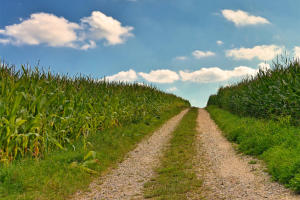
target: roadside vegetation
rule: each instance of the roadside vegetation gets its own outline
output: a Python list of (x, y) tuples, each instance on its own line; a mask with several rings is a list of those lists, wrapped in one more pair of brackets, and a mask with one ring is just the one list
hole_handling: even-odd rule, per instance
[(207, 109), (216, 123), (223, 132), (227, 139), (238, 144), (238, 150), (246, 154), (256, 156), (265, 161), (269, 173), (272, 175), (273, 179), (291, 188), (296, 192), (300, 192), (300, 128), (289, 125), (288, 121), (283, 117), (281, 121), (265, 120), (248, 117), (241, 117), (219, 108), (215, 106), (208, 106)]
[(260, 70), (257, 76), (247, 78), (239, 83), (220, 88), (217, 94), (213, 95), (209, 98), (207, 110), (229, 140), (238, 143), (238, 149), (242, 152), (247, 154), (256, 156), (265, 161), (269, 172), (275, 180), (291, 188), (296, 192), (300, 192), (300, 100), (300, 64), (299, 60), (291, 60), (285, 59), (284, 62), (274, 62), (272, 68), (267, 70)]
[(116, 163), (146, 135), (151, 133), (166, 121), (186, 107), (190, 106), (189, 102), (179, 97), (162, 92), (153, 87), (122, 83), (111, 83), (100, 81), (87, 77), (69, 77), (42, 71), (26, 69), (23, 66), (21, 71), (16, 71), (14, 67), (1, 64), (0, 69), (0, 199), (64, 199), (77, 190), (86, 187), (95, 175), (104, 171)]
[(241, 116), (249, 116), (253, 117), (280, 120), (284, 117), (294, 125), (300, 125), (300, 64), (299, 60), (294, 60), (290, 61), (287, 59), (282, 62), (277, 61), (273, 63), (272, 69), (259, 71), (258, 75), (253, 77), (249, 77), (238, 83), (225, 87), (220, 88), (217, 94), (213, 95), (209, 98), (208, 105), (216, 105), (224, 109)]
[(201, 185), (201, 181), (197, 179), (195, 172), (194, 174), (192, 163), (193, 157), (196, 153), (195, 144), (194, 146), (195, 138), (197, 133), (196, 128), (197, 108), (191, 108), (191, 110), (185, 115), (173, 134), (173, 138), (171, 139), (170, 144), (164, 153), (163, 157), (161, 159), (161, 163), (160, 167), (156, 169), (157, 175), (152, 180), (145, 184), (145, 198), (181, 200), (186, 199), (189, 192), (197, 192)]

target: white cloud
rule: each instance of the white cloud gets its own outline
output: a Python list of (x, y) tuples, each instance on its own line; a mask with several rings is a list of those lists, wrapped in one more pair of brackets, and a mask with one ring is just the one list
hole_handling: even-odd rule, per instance
[(259, 69), (265, 71), (270, 69), (270, 64), (263, 62), (258, 64)]
[(187, 57), (185, 56), (179, 56), (174, 58), (176, 59), (174, 60), (181, 60), (179, 61), (187, 60)]
[(224, 42), (220, 40), (219, 40), (215, 42), (217, 43), (216, 44), (220, 46), (224, 44)]
[(277, 55), (282, 53), (284, 49), (285, 48), (280, 46), (274, 45), (264, 45), (260, 46), (256, 46), (252, 48), (241, 48), (237, 49), (237, 48), (229, 50), (226, 51), (226, 56), (228, 57), (232, 57), (237, 60), (245, 59), (246, 60), (250, 60), (256, 58), (257, 58), (260, 60), (271, 60), (277, 56)]
[(146, 80), (150, 82), (159, 83), (173, 83), (175, 81), (179, 80), (179, 76), (176, 72), (166, 69), (162, 69), (160, 70), (156, 70), (149, 72), (151, 73), (145, 73), (141, 72), (138, 74)]
[(294, 49), (294, 57), (298, 59), (300, 58), (300, 47), (299, 46), (295, 46)]
[(170, 92), (174, 92), (178, 90), (176, 87), (172, 87), (170, 88), (169, 88), (165, 91)]
[(82, 50), (84, 50), (91, 49), (96, 47), (96, 42), (92, 40), (90, 40), (89, 43), (84, 44), (79, 48)]
[(80, 24), (71, 22), (63, 17), (59, 17), (52, 14), (44, 13), (32, 13), (29, 19), (22, 19), (19, 24), (7, 25), (4, 29), (0, 29), (0, 43), (4, 44), (23, 45), (35, 45), (44, 44), (53, 47), (70, 47), (85, 50), (96, 47), (96, 41), (101, 40), (105, 40), (107, 45), (114, 45), (124, 43), (128, 37), (133, 36), (131, 32), (134, 28), (127, 26), (123, 27), (119, 21), (107, 16), (99, 11), (94, 11), (91, 16), (82, 18)]
[(138, 77), (137, 78), (137, 74), (134, 70), (130, 69), (129, 71), (122, 71), (114, 75), (105, 77), (105, 80), (110, 81), (116, 81), (131, 82), (136, 81)]
[(208, 51), (206, 52), (198, 50), (196, 50), (192, 52), (192, 54), (196, 59), (200, 59), (206, 57), (214, 56), (216, 54), (214, 52)]
[[(114, 75), (105, 77), (105, 80), (110, 81), (116, 81), (133, 82), (139, 80), (142, 78), (149, 82), (154, 83), (172, 83), (179, 80), (186, 82), (206, 83), (219, 82), (228, 80), (234, 78), (238, 78), (248, 76), (253, 76), (257, 74), (261, 70), (266, 70), (270, 69), (270, 64), (262, 62), (257, 65), (256, 69), (245, 66), (241, 66), (237, 67), (231, 70), (225, 70), (218, 67), (202, 68), (193, 72), (185, 71), (180, 70), (178, 73), (169, 69), (153, 70), (148, 73), (141, 72), (137, 73), (132, 69), (126, 71), (122, 71)], [(173, 92), (178, 90), (175, 86), (170, 88), (166, 89), (167, 92)], [(146, 83), (137, 83), (140, 85), (149, 85)]]
[(80, 29), (80, 26), (78, 24), (69, 22), (69, 21), (62, 17), (58, 17), (52, 14), (42, 13), (36, 13), (31, 15), (29, 19), (25, 20), (18, 24), (6, 26), (4, 30), (1, 30), (0, 34), (4, 36), (7, 41), (8, 39), (10, 43), (17, 45), (26, 44), (31, 45), (46, 44), (53, 47), (60, 46), (66, 46), (71, 47), (73, 46), (73, 42), (77, 40), (76, 30)]
[(180, 76), (182, 81), (186, 81), (202, 83), (206, 83), (224, 81), (228, 80), (235, 77), (240, 77), (248, 75), (255, 75), (258, 71), (257, 69), (253, 69), (245, 66), (240, 66), (238, 67), (237, 67), (232, 70), (224, 70), (217, 67), (207, 68), (203, 68), (199, 70), (192, 72), (179, 71)]
[(258, 16), (251, 15), (245, 11), (239, 10), (233, 11), (235, 10), (224, 9), (226, 10), (222, 10), (222, 15), (229, 21), (233, 22), (235, 25), (236, 26), (244, 26), (251, 25), (266, 24), (270, 24), (270, 22), (265, 18)]
[(86, 37), (93, 40), (99, 40), (104, 39), (106, 40), (108, 45), (112, 45), (121, 44), (125, 42), (127, 38), (132, 36), (134, 35), (130, 32), (133, 30), (133, 27), (127, 26), (123, 27), (119, 21), (111, 17), (107, 16), (99, 11), (94, 11), (90, 17), (85, 17), (81, 19), (83, 26), (87, 25), (87, 32), (85, 33), (85, 37)]

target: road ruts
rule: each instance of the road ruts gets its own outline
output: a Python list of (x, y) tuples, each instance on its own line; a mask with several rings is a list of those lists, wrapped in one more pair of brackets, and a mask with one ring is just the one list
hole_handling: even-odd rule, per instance
[(250, 166), (249, 161), (254, 159), (247, 156), (237, 154), (231, 143), (227, 141), (212, 119), (207, 111), (203, 109), (199, 109), (198, 122), (198, 128), (199, 134), (197, 138), (197, 146), (198, 152), (196, 162), (198, 164), (197, 171), (198, 175), (203, 181), (203, 196), (205, 196), (207, 200), (218, 200), (222, 199), (227, 200), (260, 200), (264, 199), (273, 200), (293, 200), (300, 199), (300, 196), (294, 194), (276, 182), (271, 182), (270, 176), (263, 171), (263, 166), (259, 163)]
[(142, 141), (133, 151), (129, 152), (128, 157), (124, 161), (119, 164), (119, 166), (104, 177), (100, 177), (90, 185), (90, 192), (86, 193), (81, 193), (79, 192), (74, 196), (73, 200), (103, 200), (101, 199), (110, 200), (120, 200), (139, 199), (143, 199), (143, 186), (154, 174), (153, 169), (159, 165), (159, 158), (162, 152), (163, 148), (169, 141), (176, 127), (188, 110), (188, 108), (165, 123), (160, 129), (156, 131), (148, 138)]

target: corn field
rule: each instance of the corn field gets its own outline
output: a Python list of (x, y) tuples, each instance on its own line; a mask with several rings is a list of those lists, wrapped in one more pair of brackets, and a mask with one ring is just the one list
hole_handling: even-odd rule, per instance
[(209, 97), (208, 105), (215, 105), (239, 115), (270, 119), (281, 120), (282, 119), (295, 125), (300, 125), (300, 64), (299, 60), (288, 61), (286, 58), (285, 62), (274, 62), (272, 69), (264, 71), (260, 70), (256, 76), (247, 78), (239, 83), (229, 86), (220, 88), (217, 94)]
[(91, 78), (81, 76), (72, 78), (48, 72), (40, 71), (36, 68), (32, 70), (22, 66), (22, 70), (16, 70), (15, 67), (1, 64), (0, 69), (0, 161), (7, 162), (27, 156), (40, 157), (54, 149), (64, 149), (68, 146), (79, 140), (85, 145), (85, 141), (90, 134), (95, 134), (99, 133), (103, 130), (119, 126), (125, 126), (132, 123), (137, 123), (143, 121), (147, 122), (150, 118), (156, 117), (159, 118), (160, 114), (176, 107), (181, 106), (189, 106), (189, 102), (173, 95), (167, 94), (149, 86), (142, 86), (137, 84), (115, 83), (95, 80)]

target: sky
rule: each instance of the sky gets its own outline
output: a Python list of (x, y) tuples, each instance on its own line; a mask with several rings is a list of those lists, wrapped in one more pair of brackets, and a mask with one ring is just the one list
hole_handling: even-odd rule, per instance
[(17, 68), (24, 64), (50, 70), (54, 72), (71, 76), (86, 75), (100, 80), (104, 78), (109, 81), (115, 81), (138, 82), (152, 85), (164, 91), (172, 93), (187, 99), (195, 106), (204, 107), (210, 95), (216, 93), (219, 87), (234, 83), (249, 75), (255, 75), (259, 69), (264, 70), (268, 69), (277, 55), (287, 54), (296, 57), (300, 56), (299, 0), (276, 1), (272, 0), (212, 0), (208, 1), (200, 0), (74, 0), (10, 0), (0, 0), (0, 59), (9, 64), (14, 64)]

